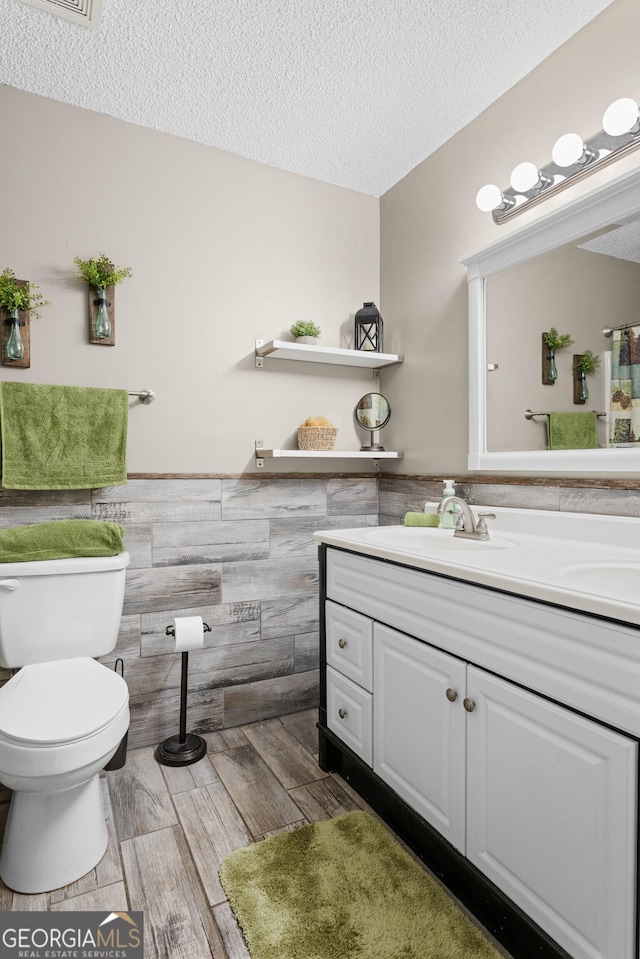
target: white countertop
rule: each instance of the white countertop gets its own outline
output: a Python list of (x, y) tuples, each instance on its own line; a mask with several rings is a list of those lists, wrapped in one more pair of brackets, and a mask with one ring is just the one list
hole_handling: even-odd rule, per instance
[(391, 526), (319, 530), (313, 538), (325, 544), (454, 578), (559, 605), (572, 609), (615, 619), (628, 624), (640, 625), (640, 518), (474, 506), (472, 512), (495, 512), (496, 519), (487, 521), (491, 540), (485, 544), (453, 537), (453, 531), (436, 528)]

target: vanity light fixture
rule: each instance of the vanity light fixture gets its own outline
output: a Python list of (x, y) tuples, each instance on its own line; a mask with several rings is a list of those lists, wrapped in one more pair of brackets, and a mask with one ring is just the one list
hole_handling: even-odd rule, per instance
[(604, 113), (602, 130), (585, 142), (579, 134), (569, 133), (561, 136), (553, 146), (551, 162), (540, 168), (530, 162), (524, 162), (517, 165), (511, 174), (510, 187), (503, 191), (493, 184), (484, 185), (477, 193), (476, 204), (482, 212), (491, 212), (495, 222), (499, 224), (564, 189), (590, 173), (609, 164), (640, 147), (640, 113), (637, 102), (630, 98), (621, 98), (610, 105)]

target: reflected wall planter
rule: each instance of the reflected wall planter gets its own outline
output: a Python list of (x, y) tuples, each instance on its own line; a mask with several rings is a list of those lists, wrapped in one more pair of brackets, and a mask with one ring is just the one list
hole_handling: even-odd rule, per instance
[(102, 289), (89, 286), (89, 317), (90, 321), (89, 338), (90, 345), (115, 346), (115, 287), (112, 285)]

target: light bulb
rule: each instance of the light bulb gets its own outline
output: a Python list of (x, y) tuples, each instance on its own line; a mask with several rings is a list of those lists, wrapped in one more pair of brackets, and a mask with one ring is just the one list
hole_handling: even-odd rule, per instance
[(476, 198), (476, 203), (479, 209), (484, 212), (490, 212), (502, 205), (503, 201), (502, 193), (499, 187), (493, 184), (487, 184), (478, 191)]
[(595, 158), (595, 154), (586, 147), (586, 145), (580, 136), (574, 133), (569, 133), (560, 137), (554, 145), (552, 152), (552, 159), (555, 164), (560, 167), (567, 167), (577, 164), (586, 164)]
[(524, 162), (517, 165), (512, 172), (510, 181), (513, 189), (519, 193), (525, 193), (539, 185), (540, 181), (540, 173), (536, 166), (530, 162)]
[(603, 128), (606, 133), (613, 136), (618, 136), (629, 132), (636, 133), (640, 130), (638, 105), (635, 100), (628, 98), (622, 98), (613, 102), (607, 109), (603, 117)]

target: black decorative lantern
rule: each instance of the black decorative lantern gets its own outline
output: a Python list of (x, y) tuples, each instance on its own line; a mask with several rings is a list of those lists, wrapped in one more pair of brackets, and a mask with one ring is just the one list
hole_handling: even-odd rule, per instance
[(379, 352), (383, 352), (383, 320), (378, 310), (373, 302), (365, 302), (362, 308), (355, 313), (355, 349)]

